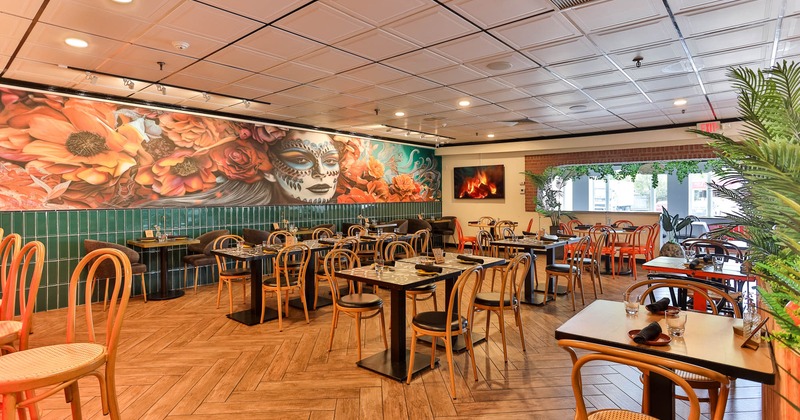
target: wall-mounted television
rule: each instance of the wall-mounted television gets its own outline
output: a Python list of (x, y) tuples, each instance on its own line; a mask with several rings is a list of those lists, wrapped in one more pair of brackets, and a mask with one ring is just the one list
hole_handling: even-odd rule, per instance
[(484, 199), (505, 198), (505, 188), (504, 165), (492, 165), (486, 166), (458, 167), (454, 168), (454, 198), (459, 199)]

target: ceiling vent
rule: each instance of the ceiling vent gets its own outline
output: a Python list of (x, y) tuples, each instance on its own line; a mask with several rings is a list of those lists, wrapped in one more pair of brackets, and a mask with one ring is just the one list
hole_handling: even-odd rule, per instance
[(594, 1), (595, 0), (550, 0), (558, 9), (563, 10), (578, 6)]

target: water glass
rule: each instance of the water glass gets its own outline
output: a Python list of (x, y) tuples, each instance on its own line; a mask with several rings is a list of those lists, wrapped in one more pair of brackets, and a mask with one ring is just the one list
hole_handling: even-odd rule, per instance
[(240, 253), (243, 251), (243, 247), (244, 245), (242, 241), (237, 241), (236, 244), (236, 250), (239, 254)]
[(631, 315), (635, 315), (638, 313), (640, 305), (639, 303), (640, 299), (640, 295), (634, 294), (636, 293), (627, 292), (623, 294), (623, 301), (625, 305), (626, 314)]
[(261, 242), (262, 249), (266, 250), (267, 248), (267, 241), (265, 240)]
[(473, 251), (472, 248), (467, 248), (465, 247), (463, 251), (463, 255), (465, 255), (469, 256), (473, 255)]
[(681, 337), (684, 335), (687, 318), (687, 313), (676, 308), (670, 308), (665, 311), (665, 319), (669, 335), (676, 337)]
[(694, 249), (687, 249), (685, 253), (687, 262), (691, 262), (696, 256), (696, 250)]
[(383, 258), (377, 257), (379, 258), (375, 258), (374, 263), (375, 261), (375, 268), (376, 272), (380, 275), (383, 271), (385, 263), (385, 261)]
[(340, 231), (338, 231), (334, 234), (336, 235), (336, 239), (342, 239), (343, 235), (344, 234)]
[(713, 259), (713, 265), (714, 271), (719, 272), (721, 272), (723, 268), (724, 260), (725, 260), (724, 256), (714, 256)]

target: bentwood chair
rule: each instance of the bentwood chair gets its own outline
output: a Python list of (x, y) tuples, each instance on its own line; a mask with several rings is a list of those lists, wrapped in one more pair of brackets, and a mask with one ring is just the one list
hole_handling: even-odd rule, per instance
[[(436, 283), (430, 283), (413, 288), (406, 291), (406, 297), (412, 301), (412, 316), (417, 315), (417, 302), (422, 301), (433, 300), (434, 310), (438, 310), (438, 306), (436, 298), (437, 287)], [(385, 251), (386, 261), (394, 261), (399, 254), (406, 258), (410, 258), (416, 256), (413, 247), (408, 243), (401, 241), (396, 241), (391, 243), (387, 246)]]
[[(106, 248), (113, 248), (125, 253), (129, 261), (133, 275), (141, 276), (140, 278), (144, 302), (147, 303), (147, 295), (145, 279), (144, 275), (147, 270), (147, 266), (139, 262), (140, 258), (139, 253), (125, 246), (110, 242), (99, 241), (86, 239), (83, 244), (87, 253), (97, 249)], [(109, 290), (109, 286), (110, 280), (115, 273), (113, 267), (113, 263), (109, 263), (101, 264), (94, 273), (96, 277), (92, 280), (106, 279), (104, 299), (104, 311), (106, 309)]]
[(426, 252), (430, 249), (431, 233), (430, 229), (420, 229), (413, 233), (410, 243), (415, 252), (419, 254)]
[(508, 362), (505, 327), (504, 313), (507, 309), (513, 311), (516, 325), (519, 329), (523, 352), (526, 351), (522, 321), (520, 311), (521, 289), (531, 264), (531, 254), (525, 253), (518, 253), (511, 260), (501, 280), (500, 292), (477, 292), (474, 302), (473, 309), (486, 310), (486, 323), (485, 332), (487, 339), (489, 336), (490, 316), (492, 312), (496, 312), (499, 318), (499, 326), (503, 345), (504, 361)]
[[(217, 265), (219, 278), (216, 304), (217, 310), (220, 305), (220, 300), (223, 286), (227, 286), (229, 298), (229, 313), (233, 313), (232, 282), (239, 282), (242, 284), (243, 296), (243, 300), (246, 304), (246, 296), (247, 282), (251, 280), (251, 272), (244, 262), (225, 257), (221, 255), (215, 254), (215, 258)], [(215, 240), (212, 247), (214, 250), (235, 247), (236, 243), (245, 241), (242, 237), (237, 235), (222, 235)]]
[[(693, 388), (677, 372), (682, 371), (694, 375), (707, 377), (718, 381), (722, 385), (720, 394), (722, 401), (726, 401), (731, 381), (726, 376), (714, 371), (701, 367), (683, 362), (637, 351), (621, 349), (583, 341), (562, 339), (558, 341), (559, 346), (565, 349), (571, 356), (573, 363), (571, 378), (573, 391), (576, 402), (576, 420), (599, 419), (655, 419), (643, 413), (649, 413), (649, 400), (642, 400), (642, 414), (622, 409), (605, 409), (587, 412), (581, 371), (588, 364), (596, 361), (588, 367), (606, 365), (610, 362), (631, 367), (643, 371), (647, 377), (652, 373), (658, 374), (672, 382), (686, 393), (689, 404), (688, 420), (699, 420), (701, 411), (699, 400)], [(719, 403), (711, 412), (711, 420), (723, 420), (726, 403)], [(580, 354), (574, 350), (581, 350)]]
[[(425, 335), (432, 337), (434, 342), (441, 338), (445, 344), (449, 369), (450, 383), (450, 391), (452, 398), (456, 398), (455, 380), (452, 343), (455, 336), (463, 334), (472, 365), (474, 379), (478, 380), (471, 335), (474, 311), (472, 309), (477, 291), (483, 278), (483, 266), (477, 265), (469, 268), (463, 272), (456, 281), (451, 291), (450, 298), (445, 311), (422, 312), (413, 317), (411, 323), (412, 331), (409, 366), (407, 381), (410, 385), (412, 377), (418, 336)], [(431, 345), (431, 368), (434, 369), (436, 345)]]
[(351, 293), (346, 295), (340, 295), (336, 273), (338, 271), (360, 267), (360, 260), (354, 251), (346, 249), (337, 249), (328, 253), (324, 260), (324, 269), (332, 291), (333, 303), (333, 315), (328, 349), (329, 353), (332, 348), (335, 331), (338, 325), (339, 314), (343, 313), (354, 318), (356, 326), (357, 354), (358, 359), (361, 360), (361, 320), (379, 316), (381, 327), (381, 333), (385, 349), (388, 348), (382, 299), (378, 295), (367, 293), (361, 293), (360, 287), (357, 293), (351, 289)]
[(634, 226), (634, 223), (629, 220), (621, 219), (613, 222), (611, 226), (617, 228), (622, 228)]
[[(14, 420), (17, 409), (29, 407), (35, 412), (37, 402), (63, 390), (67, 401), (71, 404), (72, 418), (81, 419), (81, 402), (78, 384), (79, 379), (94, 375), (99, 381), (102, 412), (114, 420), (121, 419), (115, 384), (115, 373), (118, 344), (124, 315), (131, 292), (131, 268), (126, 254), (116, 249), (105, 248), (91, 251), (81, 259), (70, 278), (67, 315), (67, 328), (66, 343), (39, 347), (5, 355), (0, 358), (0, 393), (3, 397), (3, 420)], [(90, 303), (96, 282), (92, 281), (101, 264), (110, 263), (114, 268), (114, 285), (107, 313), (95, 319)], [(83, 300), (86, 330), (78, 335), (77, 317), (78, 303)], [(96, 333), (94, 326), (105, 322), (105, 327)], [(88, 282), (81, 281), (86, 270)], [(44, 389), (34, 396), (31, 390)], [(84, 342), (77, 337), (88, 337)], [(81, 298), (79, 290), (84, 292)]]
[(635, 281), (637, 278), (637, 273), (636, 256), (640, 255), (646, 259), (648, 255), (648, 244), (653, 228), (651, 225), (644, 225), (637, 227), (635, 231), (628, 234), (627, 245), (620, 247), (618, 251), (619, 253), (619, 266), (622, 267), (624, 259), (628, 259), (628, 264), (633, 274)]
[(279, 330), (282, 331), (282, 321), (284, 314), (288, 317), (289, 309), (289, 294), (296, 291), (299, 295), (303, 306), (306, 322), (309, 323), (307, 304), (305, 297), (305, 273), (308, 268), (311, 252), (307, 244), (300, 243), (283, 247), (275, 258), (274, 263), (273, 273), (265, 277), (262, 282), (262, 302), (261, 323), (263, 323), (265, 314), (267, 293), (275, 293), (277, 301), (278, 319)]
[(199, 242), (198, 244), (193, 244), (186, 246), (189, 253), (182, 258), (184, 265), (184, 290), (187, 286), (187, 277), (188, 267), (192, 265), (194, 272), (194, 292), (197, 293), (199, 277), (199, 268), (205, 266), (214, 266), (216, 261), (215, 257), (211, 253), (214, 241), (219, 237), (231, 233), (226, 229), (221, 230), (216, 230), (204, 233), (196, 238)]
[[(653, 276), (648, 279), (633, 283), (627, 288), (626, 294), (636, 290), (637, 294), (641, 293), (640, 303), (644, 304), (648, 298), (654, 300), (654, 291), (661, 289), (669, 289), (673, 304), (685, 310), (685, 298), (675, 298), (675, 290), (679, 291), (681, 296), (686, 296), (691, 292), (694, 299), (704, 299), (712, 304), (706, 306), (712, 315), (719, 315), (719, 307), (725, 307), (732, 311), (734, 318), (741, 318), (742, 316), (738, 301), (725, 290), (725, 284), (720, 284), (709, 287), (707, 282), (702, 282), (689, 278), (657, 278)], [(687, 381), (690, 386), (695, 389), (705, 389), (708, 393), (708, 398), (699, 398), (699, 402), (708, 402), (712, 412), (720, 405), (725, 406), (727, 400), (719, 398), (724, 394), (720, 390), (722, 383), (710, 377), (699, 375), (684, 371), (675, 372)], [(645, 371), (645, 396), (647, 393), (647, 380)], [(676, 395), (676, 399), (685, 399), (681, 395)]]
[[(13, 233), (1, 238), (0, 245), (0, 291), (4, 290), (6, 283), (11, 262), (16, 254), (20, 249), (22, 240), (20, 234)], [(0, 297), (0, 302), (2, 302), (2, 297)]]
[(597, 286), (599, 286), (600, 292), (602, 294), (603, 290), (600, 259), (601, 261), (602, 250), (605, 245), (606, 235), (598, 235), (596, 238), (590, 235), (589, 247), (582, 262), (582, 271), (585, 273), (589, 273), (592, 284), (595, 299), (597, 299)]
[[(582, 282), (582, 265), (589, 247), (590, 237), (585, 235), (577, 243), (572, 256), (568, 259), (567, 263), (557, 263), (547, 265), (545, 269), (546, 275), (556, 277), (556, 287), (559, 278), (565, 277), (567, 281), (567, 287), (572, 296), (572, 305), (573, 311), (576, 310), (575, 301), (575, 287), (579, 286), (581, 290), (581, 297), (582, 305), (585, 305), (584, 288)], [(547, 301), (548, 287), (545, 290), (545, 302)], [(555, 299), (557, 294), (553, 292), (553, 298)]]
[(319, 239), (326, 238), (330, 238), (334, 237), (334, 233), (330, 228), (324, 227), (318, 227), (313, 230), (312, 235), (312, 239), (318, 240)]
[[(44, 245), (38, 241), (33, 241), (24, 245), (14, 256), (8, 267), (8, 274), (2, 290), (4, 299), (0, 302), (0, 354), (26, 350), (30, 331), (31, 320), (44, 266)], [(20, 320), (15, 320), (17, 300), (19, 304)], [(16, 349), (12, 344), (19, 339), (19, 344)], [(6, 267), (6, 262), (2, 261), (3, 266)]]
[(356, 236), (357, 233), (360, 236), (367, 235), (368, 231), (364, 226), (360, 225), (352, 225), (348, 228), (347, 235), (350, 236)]
[[(315, 280), (319, 291), (320, 285), (327, 285), (328, 281), (328, 277), (325, 271), (324, 264), (324, 256), (317, 259), (316, 263)], [(348, 237), (338, 240), (333, 247), (333, 250), (340, 249), (349, 249), (355, 252), (358, 247), (358, 240), (353, 237)], [(316, 310), (318, 302), (319, 293), (317, 293), (314, 298), (313, 309)]]

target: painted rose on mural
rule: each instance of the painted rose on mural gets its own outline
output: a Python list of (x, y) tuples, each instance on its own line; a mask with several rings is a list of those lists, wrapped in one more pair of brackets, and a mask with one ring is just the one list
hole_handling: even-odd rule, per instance
[(141, 107), (115, 104), (87, 99), (0, 88), (0, 194), (3, 209), (159, 207), (195, 206), (394, 202), (439, 200), (440, 180), (439, 164), (432, 150), (374, 140), (326, 134)]

